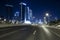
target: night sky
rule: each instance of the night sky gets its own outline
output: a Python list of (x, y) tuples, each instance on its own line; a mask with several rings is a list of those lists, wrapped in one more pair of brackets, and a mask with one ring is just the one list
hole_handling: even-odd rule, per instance
[(58, 0), (0, 0), (0, 16), (6, 16), (4, 9), (4, 5), (6, 4), (10, 4), (14, 6), (13, 11), (14, 9), (13, 14), (15, 11), (19, 11), (19, 3), (21, 2), (25, 2), (27, 5), (28, 6), (32, 9), (33, 13), (33, 17), (34, 16), (37, 18), (43, 18), (44, 14), (47, 12), (51, 15), (53, 16), (51, 17), (58, 17), (60, 20), (60, 1)]

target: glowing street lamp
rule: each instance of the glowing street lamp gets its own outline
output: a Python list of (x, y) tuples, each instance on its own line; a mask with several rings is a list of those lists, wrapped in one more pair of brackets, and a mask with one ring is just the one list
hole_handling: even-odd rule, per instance
[(49, 16), (49, 13), (44, 14), (47, 16)]
[(45, 14), (46, 18), (46, 23), (50, 22), (49, 21), (49, 13), (47, 13)]

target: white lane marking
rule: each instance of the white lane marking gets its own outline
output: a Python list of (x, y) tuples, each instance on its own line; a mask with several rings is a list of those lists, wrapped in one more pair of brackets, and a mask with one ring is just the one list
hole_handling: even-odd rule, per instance
[(34, 36), (36, 32), (36, 29), (33, 33)]
[[(10, 35), (16, 32), (18, 32), (18, 30), (13, 31), (2, 35), (1, 34), (0, 38)], [(19, 28), (19, 30), (20, 30), (20, 29)]]
[(60, 37), (60, 35), (55, 32), (51, 31), (53, 33), (57, 36)]

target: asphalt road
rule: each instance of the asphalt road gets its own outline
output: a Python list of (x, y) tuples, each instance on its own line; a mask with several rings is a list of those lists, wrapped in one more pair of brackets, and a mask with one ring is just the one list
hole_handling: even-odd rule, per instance
[(40, 25), (36, 27), (29, 25), (27, 26), (26, 24), (25, 26), (15, 27), (10, 27), (4, 28), (0, 28), (0, 40), (60, 40), (60, 29), (56, 28), (45, 27)]
[(35, 29), (33, 26), (29, 25), (25, 25), (23, 26), (13, 27), (9, 27), (5, 28), (7, 27), (4, 28), (0, 28), (0, 40), (27, 40), (31, 34), (32, 36)]
[(54, 28), (50, 27), (49, 27), (41, 26), (40, 24), (39, 29), (38, 28), (35, 34), (35, 39), (33, 40), (60, 40), (60, 29), (53, 27)]

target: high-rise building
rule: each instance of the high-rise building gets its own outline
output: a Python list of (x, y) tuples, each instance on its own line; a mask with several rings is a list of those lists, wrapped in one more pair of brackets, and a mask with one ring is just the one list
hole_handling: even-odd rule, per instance
[(26, 19), (25, 20), (26, 17), (26, 4), (22, 2), (20, 4), (20, 19), (23, 23)]
[(32, 10), (30, 8), (29, 13), (29, 20), (32, 21)]
[(20, 19), (19, 16), (19, 12), (18, 11), (14, 13), (14, 15), (13, 19), (17, 20), (16, 21)]
[(8, 20), (12, 18), (12, 17), (13, 11), (12, 13), (13, 9), (12, 10), (13, 6), (11, 5), (6, 4), (5, 7), (7, 16), (6, 17)]
[(26, 21), (30, 22), (32, 18), (32, 11), (28, 6), (27, 8), (26, 4), (21, 2), (20, 5), (21, 9), (20, 7), (21, 11), (20, 9), (20, 18), (22, 22), (28, 22)]
[(27, 22), (29, 19), (29, 7), (27, 7), (26, 10), (26, 15), (25, 13), (26, 18), (25, 19)]
[(26, 15), (26, 20), (29, 20), (30, 21), (32, 17), (32, 10), (28, 7), (27, 6)]

